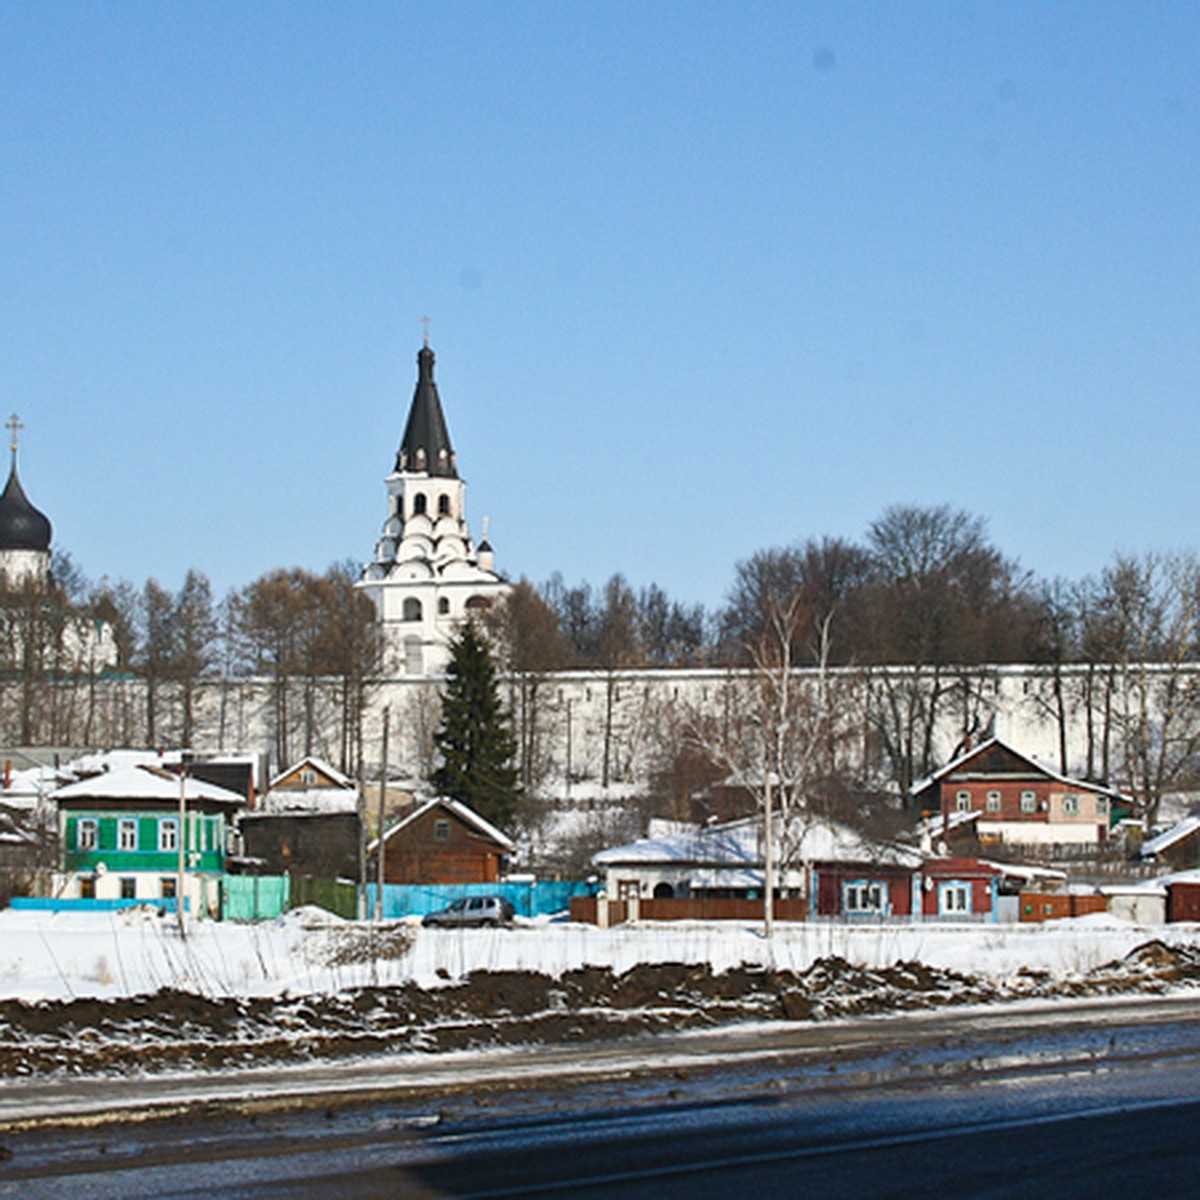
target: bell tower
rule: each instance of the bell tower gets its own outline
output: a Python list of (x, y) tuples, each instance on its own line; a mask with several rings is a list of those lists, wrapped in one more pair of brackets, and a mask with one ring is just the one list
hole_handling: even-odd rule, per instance
[(417, 356), (417, 382), (392, 472), (386, 477), (388, 511), (372, 562), (366, 565), (358, 585), (373, 601), (384, 631), (386, 670), (406, 674), (437, 674), (444, 670), (448, 660), (447, 646), (460, 624), (508, 592), (510, 586), (492, 568), (492, 549), (486, 542), (478, 550), (470, 538), (465, 509), (465, 482), (458, 474), (457, 462), (434, 377), (435, 357), (427, 338)]

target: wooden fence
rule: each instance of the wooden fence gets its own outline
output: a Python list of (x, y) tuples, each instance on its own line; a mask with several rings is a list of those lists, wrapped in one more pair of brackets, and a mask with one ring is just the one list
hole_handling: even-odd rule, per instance
[[(719, 898), (675, 899), (643, 899), (638, 902), (640, 921), (677, 921), (684, 920), (762, 922), (764, 917), (762, 900)], [(572, 922), (597, 924), (598, 899), (590, 896), (578, 896), (571, 899), (570, 915)], [(781, 921), (804, 921), (807, 917), (807, 902), (801, 899), (777, 899), (774, 905), (774, 918)], [(623, 901), (608, 901), (609, 925), (624, 923), (628, 918), (628, 904)]]

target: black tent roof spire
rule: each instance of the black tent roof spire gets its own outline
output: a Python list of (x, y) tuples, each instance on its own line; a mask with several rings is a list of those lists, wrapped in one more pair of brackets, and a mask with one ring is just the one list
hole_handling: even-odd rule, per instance
[(396, 460), (396, 471), (424, 472), (436, 476), (457, 478), (456, 460), (434, 378), (434, 354), (428, 343), (427, 326), (424, 344), (417, 357), (418, 379)]

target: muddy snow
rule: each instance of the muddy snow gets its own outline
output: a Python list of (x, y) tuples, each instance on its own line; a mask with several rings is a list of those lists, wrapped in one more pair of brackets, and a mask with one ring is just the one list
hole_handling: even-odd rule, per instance
[(1200, 928), (1182, 925), (1156, 930), (1092, 919), (1041, 926), (782, 926), (769, 943), (756, 928), (664, 925), (604, 930), (555, 922), (503, 930), (445, 932), (398, 924), (375, 927), (337, 921), (313, 909), (252, 926), (198, 924), (182, 939), (171, 921), (143, 911), (88, 915), (0, 913), (0, 1076), (237, 1066), (360, 1055), (604, 1039), (748, 1020), (819, 1020), (838, 1016), (1010, 999), (1107, 995), (1200, 986)]

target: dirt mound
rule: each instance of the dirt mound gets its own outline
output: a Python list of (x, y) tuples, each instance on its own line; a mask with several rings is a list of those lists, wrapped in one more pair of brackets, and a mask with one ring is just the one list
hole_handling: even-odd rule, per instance
[(619, 975), (604, 967), (582, 967), (555, 978), (535, 972), (477, 971), (460, 982), (429, 990), (412, 985), (363, 988), (336, 994), (262, 999), (212, 998), (179, 990), (125, 999), (32, 1003), (0, 1001), (0, 1076), (51, 1072), (118, 1073), (201, 1065), (232, 1066), (412, 1050), (437, 1051), (485, 1046), (593, 1041), (742, 1020), (804, 1020), (1033, 996), (1104, 994), (1200, 983), (1200, 953), (1155, 941), (1082, 977), (1056, 981), (1045, 972), (1021, 971), (1003, 984), (913, 961), (868, 969), (835, 957), (820, 959), (803, 972), (778, 972), (747, 964), (718, 974), (708, 964), (640, 964)]

